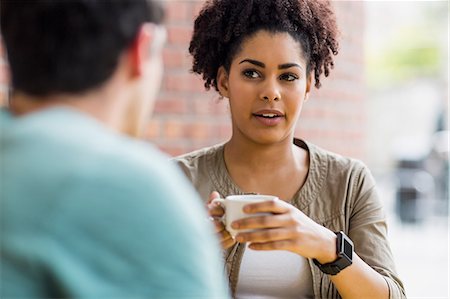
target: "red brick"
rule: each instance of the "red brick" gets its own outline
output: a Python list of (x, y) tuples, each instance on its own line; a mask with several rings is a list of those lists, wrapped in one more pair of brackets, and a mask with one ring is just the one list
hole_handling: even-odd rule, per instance
[(153, 141), (161, 136), (161, 124), (159, 120), (153, 119), (147, 124), (147, 125), (145, 129), (144, 136), (145, 139), (148, 140)]
[(156, 115), (165, 114), (184, 114), (188, 112), (187, 101), (181, 97), (167, 97), (161, 98), (161, 97), (156, 101), (155, 105), (155, 109), (154, 110)]
[(190, 74), (187, 70), (180, 72), (171, 72), (173, 73), (166, 72), (164, 79), (164, 86), (165, 90), (170, 91), (185, 92), (189, 93), (198, 92), (204, 92), (203, 80), (197, 76)]
[(166, 142), (161, 141), (153, 143), (159, 148), (159, 149), (167, 154), (172, 157), (180, 155), (187, 152), (188, 147), (185, 145), (179, 142), (174, 143), (172, 142)]
[(166, 17), (166, 22), (175, 23), (184, 21), (189, 20), (191, 20), (191, 4), (187, 2), (183, 1), (171, 1), (166, 3), (165, 7)]
[(184, 136), (184, 131), (185, 123), (181, 120), (169, 119), (164, 123), (163, 127), (163, 131), (164, 137), (168, 138), (169, 139), (176, 139)]
[(173, 68), (185, 67), (187, 70), (190, 66), (190, 62), (191, 62), (189, 54), (187, 50), (178, 49), (170, 48), (165, 48), (163, 52), (163, 56), (164, 64), (166, 68), (175, 67)]
[(211, 115), (216, 113), (214, 113), (214, 109), (212, 106), (213, 102), (212, 104), (208, 99), (201, 97), (193, 99), (192, 98), (191, 102), (193, 109), (193, 113), (196, 115)]
[(197, 122), (190, 124), (186, 126), (185, 135), (187, 137), (194, 140), (195, 141), (202, 140), (206, 140), (213, 135), (209, 132), (211, 132), (211, 125), (204, 121), (197, 120)]
[(161, 144), (157, 145), (160, 150), (173, 157), (176, 156), (183, 154), (187, 152), (188, 152), (188, 147), (184, 146), (180, 146), (179, 144), (175, 145), (171, 144)]
[(191, 38), (192, 34), (192, 26), (186, 25), (171, 25), (173, 26), (168, 26), (168, 44), (177, 45), (182, 45), (186, 47), (187, 48)]
[(211, 139), (207, 140), (202, 140), (194, 141), (191, 146), (194, 150), (197, 149), (198, 149), (211, 146), (216, 144), (224, 142), (226, 140), (216, 140)]
[(190, 87), (189, 91), (196, 92), (201, 92), (201, 93), (205, 92), (204, 82), (200, 75), (191, 74), (189, 78), (189, 87)]
[(232, 131), (231, 120), (229, 120), (228, 123), (224, 123), (219, 125), (218, 130), (218, 137), (222, 139), (228, 140), (231, 136), (232, 135)]
[(192, 6), (192, 19), (194, 20), (199, 14), (204, 5), (205, 1), (196, 1), (198, 2), (194, 2)]
[(185, 73), (172, 73), (166, 72), (164, 76), (163, 85), (165, 90), (168, 91), (187, 91), (189, 83), (188, 82), (189, 78), (189, 74), (187, 72)]

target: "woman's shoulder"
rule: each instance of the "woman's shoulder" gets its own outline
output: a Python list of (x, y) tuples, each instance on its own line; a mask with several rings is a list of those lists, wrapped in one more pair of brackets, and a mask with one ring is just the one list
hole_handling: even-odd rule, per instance
[(328, 168), (328, 172), (331, 171), (335, 172), (336, 171), (340, 172), (359, 171), (365, 170), (368, 168), (362, 160), (350, 157), (333, 152), (325, 149), (319, 146), (312, 143), (301, 140), (296, 141), (303, 143), (307, 148), (311, 156), (310, 161), (318, 167), (324, 167)]
[(200, 163), (204, 163), (209, 160), (217, 158), (223, 150), (224, 143), (222, 143), (192, 151), (172, 158), (172, 160), (179, 164), (190, 165), (195, 165)]
[(183, 171), (188, 178), (192, 181), (201, 174), (206, 174), (208, 171), (208, 169), (216, 169), (220, 162), (223, 157), (223, 150), (224, 144), (222, 143), (207, 147), (205, 147), (188, 153), (177, 156), (172, 159)]
[[(310, 154), (310, 168), (309, 177), (311, 189), (312, 198), (320, 199), (316, 203), (322, 203), (316, 206), (321, 208), (314, 212), (318, 219), (323, 222), (332, 221), (336, 215), (340, 215), (346, 211), (352, 214), (353, 207), (358, 204), (363, 206), (372, 207), (374, 206), (379, 207), (381, 206), (376, 189), (376, 183), (369, 169), (361, 160), (344, 156), (324, 149), (311, 143), (307, 143)], [(325, 201), (326, 208), (323, 206)]]
[(316, 174), (316, 179), (327, 185), (332, 184), (332, 185), (337, 183), (347, 185), (349, 184), (359, 186), (364, 185), (369, 188), (374, 186), (375, 182), (370, 170), (362, 160), (342, 155), (322, 148), (314, 144), (303, 141), (305, 147), (306, 146), (310, 154), (311, 171)]

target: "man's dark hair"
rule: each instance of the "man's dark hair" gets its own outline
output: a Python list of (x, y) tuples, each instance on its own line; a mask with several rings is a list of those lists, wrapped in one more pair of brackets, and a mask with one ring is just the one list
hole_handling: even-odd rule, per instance
[(57, 0), (0, 0), (0, 14), (1, 32), (4, 40), (11, 73), (13, 88), (32, 95), (41, 96), (59, 93), (81, 93), (101, 85), (112, 75), (117, 66), (118, 60), (122, 52), (131, 45), (141, 25), (146, 22), (161, 23), (163, 12), (160, 6), (148, 0), (71, 0), (67, 1)]
[(338, 31), (336, 23), (336, 18), (329, 1), (325, 0), (209, 0), (204, 7), (195, 21), (194, 32), (190, 44), (189, 50), (193, 58), (193, 66), (192, 71), (202, 75), (207, 89), (212, 86), (218, 91), (216, 76), (219, 67), (223, 65), (228, 72), (232, 60), (237, 53), (243, 41), (251, 36), (259, 30), (266, 30), (270, 32), (288, 32), (301, 46), (307, 62), (307, 73), (314, 72), (315, 87), (320, 88), (320, 77), (323, 73), (327, 77), (334, 64), (333, 56), (338, 54)]

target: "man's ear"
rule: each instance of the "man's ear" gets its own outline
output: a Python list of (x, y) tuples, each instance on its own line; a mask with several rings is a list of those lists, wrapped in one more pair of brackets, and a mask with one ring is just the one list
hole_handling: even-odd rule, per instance
[(227, 98), (229, 97), (228, 78), (228, 74), (224, 67), (222, 66), (220, 67), (219, 68), (217, 74), (217, 86), (219, 90), (220, 95)]
[(150, 24), (143, 24), (139, 29), (133, 42), (129, 50), (130, 59), (131, 73), (133, 77), (142, 75), (144, 71), (144, 67), (150, 57), (150, 52), (151, 44), (154, 38), (154, 27)]
[(307, 101), (309, 99), (309, 95), (311, 90), (313, 75), (314, 74), (310, 73), (307, 78), (306, 86), (305, 95), (304, 101)]

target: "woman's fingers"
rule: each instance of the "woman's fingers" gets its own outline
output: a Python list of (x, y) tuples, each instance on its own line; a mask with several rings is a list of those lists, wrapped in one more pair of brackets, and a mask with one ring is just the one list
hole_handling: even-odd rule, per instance
[(223, 249), (227, 249), (234, 245), (237, 242), (231, 236), (228, 231), (227, 231), (223, 228), (222, 230), (217, 232), (218, 237), (221, 243), (221, 245)]
[(214, 226), (217, 237), (219, 240), (223, 249), (227, 249), (234, 245), (236, 242), (225, 228), (224, 224), (221, 221), (217, 220), (211, 220), (214, 224)]
[(216, 191), (213, 191), (209, 196), (207, 205), (208, 213), (211, 217), (211, 219), (214, 224), (215, 230), (220, 242), (223, 249), (227, 249), (234, 245), (236, 242), (231, 236), (228, 231), (226, 231), (225, 227), (221, 219), (225, 212), (219, 202), (213, 202), (214, 199), (221, 198), (220, 194)]
[(278, 241), (269, 242), (261, 243), (253, 243), (249, 244), (249, 248), (253, 249), (254, 250), (283, 250), (294, 251), (293, 249), (297, 246), (296, 242), (293, 240), (282, 240)]
[(208, 212), (210, 216), (215, 217), (222, 217), (224, 214), (224, 210), (220, 204), (221, 203), (215, 202), (213, 203), (212, 201), (217, 198), (220, 198), (220, 194), (216, 191), (214, 191), (210, 194), (209, 199), (207, 205)]
[(260, 243), (277, 241), (290, 239), (296, 237), (294, 230), (290, 228), (277, 228), (273, 229), (266, 229), (240, 233), (236, 236), (236, 240), (241, 243), (246, 242), (251, 242), (251, 243), (255, 242)]
[(218, 232), (217, 233), (217, 234), (219, 238), (219, 240), (223, 241), (228, 239), (232, 238), (228, 231), (227, 231), (224, 229)]
[(236, 241), (232, 238), (230, 237), (226, 239), (221, 241), (221, 245), (223, 249), (227, 249), (231, 247), (236, 244)]
[(217, 203), (210, 203), (212, 204), (208, 204), (207, 208), (208, 210), (208, 214), (213, 217), (221, 217), (223, 216), (225, 212), (223, 208)]
[(273, 228), (289, 226), (294, 225), (295, 221), (290, 214), (286, 213), (287, 214), (273, 215), (266, 215), (250, 217), (237, 220), (232, 223), (231, 227), (235, 229), (254, 229)]
[(215, 232), (218, 233), (225, 230), (225, 227), (222, 221), (213, 218), (212, 221), (214, 224)]
[(278, 200), (273, 200), (255, 203), (245, 205), (243, 209), (244, 212), (248, 214), (261, 213), (269, 213), (280, 214), (288, 212), (292, 207), (291, 205), (282, 200), (276, 199)]

